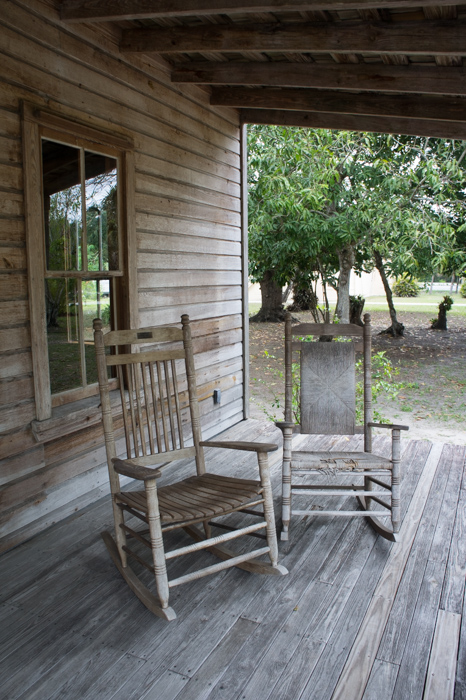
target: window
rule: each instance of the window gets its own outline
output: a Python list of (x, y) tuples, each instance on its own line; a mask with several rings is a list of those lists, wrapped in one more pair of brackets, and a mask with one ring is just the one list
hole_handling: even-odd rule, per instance
[(52, 396), (79, 387), (86, 388), (96, 383), (97, 379), (92, 342), (92, 320), (96, 317), (102, 318), (109, 329), (115, 326), (117, 296), (113, 288), (113, 278), (123, 273), (120, 263), (118, 188), (118, 159), (109, 155), (67, 145), (42, 136), (41, 142), (42, 166), (42, 186), (46, 269), (45, 286), (49, 373)]
[(52, 408), (95, 395), (98, 391), (93, 343), (92, 320), (99, 316), (108, 328), (131, 327), (131, 307), (128, 302), (130, 221), (128, 204), (130, 159), (127, 143), (122, 139), (32, 108), (25, 104), (23, 125), (25, 172), (31, 330), (37, 419), (42, 420), (52, 417)]

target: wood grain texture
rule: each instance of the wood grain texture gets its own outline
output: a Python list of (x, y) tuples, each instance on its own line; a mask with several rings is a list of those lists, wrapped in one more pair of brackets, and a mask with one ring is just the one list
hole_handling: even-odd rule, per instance
[(463, 121), (466, 113), (466, 102), (465, 98), (424, 95), (383, 95), (366, 93), (346, 95), (343, 91), (307, 88), (305, 90), (297, 88), (264, 88), (258, 89), (234, 87), (217, 87), (212, 89), (211, 104), (222, 105), (251, 110), (290, 110), (296, 112), (322, 112), (331, 114), (407, 118), (418, 120)]
[(466, 53), (465, 26), (461, 22), (424, 21), (420, 22), (399, 22), (394, 24), (371, 22), (349, 22), (339, 26), (328, 23), (290, 23), (279, 25), (275, 23), (249, 24), (233, 24), (224, 26), (178, 27), (124, 30), (120, 46), (122, 51), (173, 53), (178, 52), (262, 52), (363, 53), (461, 55)]
[[(363, 8), (376, 8), (380, 5), (374, 0), (316, 0), (312, 2), (299, 0), (289, 0), (285, 2), (278, 0), (244, 2), (244, 0), (208, 0), (200, 0), (160, 2), (156, 0), (118, 0), (112, 3), (104, 2), (95, 3), (89, 0), (66, 0), (62, 7), (62, 15), (63, 19), (70, 22), (87, 20), (100, 21), (115, 19), (134, 19), (148, 17), (195, 15), (200, 15), (273, 12), (274, 10), (299, 11), (339, 10)], [(410, 7), (409, 0), (385, 0), (386, 8), (397, 8)], [(425, 0), (424, 4), (428, 6), (435, 5), (442, 6), (445, 0)]]
[[(194, 580), (181, 589), (175, 604), (182, 623), (169, 625), (151, 616), (118, 581), (96, 533), (110, 526), (107, 500), (63, 521), (0, 558), (2, 584), (0, 612), (0, 671), (3, 691), (7, 696), (31, 698), (79, 696), (89, 700), (98, 696), (106, 700), (138, 700), (161, 695), (174, 699), (180, 693), (212, 700), (239, 700), (242, 696), (272, 700), (301, 696), (321, 700), (330, 698), (384, 570), (391, 557), (390, 545), (376, 538), (364, 522), (338, 520), (300, 522), (289, 545), (281, 547), (283, 560), (290, 569), (290, 575), (273, 581), (232, 569), (211, 579), (207, 588)], [(450, 490), (459, 492), (458, 480), (453, 478), (455, 454), (461, 455), (463, 448), (453, 448), (449, 468), (439, 459), (434, 480), (417, 529), (418, 550), (428, 548), (423, 531), (446, 532), (452, 528), (441, 521), (455, 522), (455, 511), (434, 505), (448, 500)], [(416, 597), (419, 608), (410, 635), (417, 629), (419, 644), (409, 643), (409, 671), (416, 680), (413, 697), (422, 697), (430, 648), (423, 643), (424, 625), (431, 620), (433, 641), (441, 584), (433, 589), (426, 581)], [(403, 513), (407, 509), (423, 468), (431, 445), (410, 441), (404, 450), (406, 495)], [(363, 698), (367, 700), (384, 697), (391, 700), (399, 666), (376, 659)], [(227, 431), (222, 440), (272, 442), (278, 433), (272, 424), (245, 421)], [(221, 472), (228, 467), (228, 453), (207, 449), (207, 465), (214, 464)], [(255, 455), (243, 451), (238, 469), (246, 479), (254, 475)], [(456, 698), (464, 697), (464, 654), (459, 649)], [(169, 534), (170, 547), (181, 548), (191, 541), (179, 531)], [(374, 448), (383, 454), (389, 451), (389, 440), (383, 436), (374, 440)], [(328, 446), (331, 438), (305, 438), (318, 448)], [(271, 468), (277, 486), (280, 466), (278, 458)], [(179, 477), (186, 476), (190, 464), (179, 464)], [(174, 577), (180, 575), (177, 558), (172, 560)], [(207, 566), (213, 559), (206, 551), (202, 559)], [(428, 612), (432, 592), (438, 603)], [(352, 448), (361, 439), (351, 438)], [(414, 566), (419, 568), (419, 559), (415, 557)]]
[[(429, 563), (426, 569), (408, 638), (405, 652), (392, 696), (394, 700), (399, 700), (410, 696), (414, 699), (423, 697), (423, 687), (427, 672), (429, 659), (429, 654), (434, 636), (440, 591), (443, 572), (440, 566), (434, 563)], [(413, 664), (414, 657), (418, 660), (421, 656), (421, 661)]]
[(361, 626), (332, 697), (336, 699), (343, 698), (348, 691), (356, 699), (362, 696), (371, 671), (388, 617), (393, 604), (394, 598), (422, 516), (428, 494), (435, 475), (442, 446), (434, 445), (424, 469), (423, 477), (414, 495), (402, 526), (400, 541), (393, 546), (388, 560), (382, 572)]
[[(456, 514), (456, 518), (452, 528), (452, 534), (451, 545), (449, 549), (446, 577), (442, 594), (442, 608), (452, 613), (461, 614), (464, 595), (464, 589), (466, 573), (465, 568), (466, 555), (465, 548), (465, 538), (464, 534), (466, 525), (465, 521), (466, 515), (466, 492), (461, 488), (458, 501), (447, 505), (455, 509)], [(463, 471), (463, 459), (459, 453), (455, 460), (457, 468), (459, 467), (461, 474)]]
[[(0, 198), (1, 228), (0, 320), (5, 331), (14, 317), (16, 326), (3, 346), (0, 376), (4, 379), (0, 420), (8, 434), (2, 439), (1, 454), (18, 456), (25, 450), (24, 470), (17, 472), (24, 489), (24, 502), (18, 502), (19, 486), (5, 495), (16, 503), (0, 513), (5, 547), (17, 542), (53, 522), (54, 517), (65, 517), (83, 504), (105, 493), (99, 454), (99, 426), (86, 414), (81, 422), (69, 406), (69, 417), (61, 416), (54, 433), (50, 424), (34, 427), (43, 440), (44, 460), (33, 470), (27, 453), (33, 446), (29, 424), (36, 416), (30, 399), (39, 396), (40, 387), (31, 395), (31, 341), (26, 332), (30, 319), (28, 296), (40, 305), (41, 294), (29, 294), (26, 271), (40, 266), (31, 244), (26, 261), (24, 216), (40, 209), (24, 205), (22, 140), (28, 155), (34, 154), (21, 136), (21, 100), (34, 104), (36, 124), (45, 125), (62, 135), (70, 118), (77, 126), (76, 138), (88, 138), (97, 143), (109, 141), (124, 148), (134, 144), (136, 148), (129, 166), (135, 171), (124, 187), (126, 223), (129, 245), (126, 263), (128, 275), (125, 297), (130, 328), (141, 326), (138, 316), (142, 307), (149, 325), (159, 324), (158, 311), (177, 322), (189, 301), (199, 317), (206, 317), (210, 290), (221, 316), (207, 318), (198, 341), (199, 352), (207, 354), (201, 373), (202, 418), (210, 432), (218, 419), (219, 429), (238, 419), (238, 388), (243, 379), (238, 369), (243, 350), (238, 338), (225, 332), (225, 364), (221, 369), (222, 353), (218, 352), (210, 369), (211, 352), (219, 346), (219, 332), (237, 317), (241, 271), (212, 269), (206, 278), (205, 265), (193, 271), (188, 260), (183, 280), (175, 270), (186, 251), (196, 259), (213, 256), (219, 265), (226, 252), (241, 257), (241, 236), (238, 213), (239, 191), (239, 118), (231, 111), (210, 107), (197, 90), (179, 91), (171, 87), (167, 67), (155, 61), (121, 57), (115, 31), (83, 25), (65, 28), (52, 1), (32, 0), (31, 4), (9, 3), (3, 16), (1, 37), (0, 142), (4, 156), (0, 171), (0, 187), (9, 194)], [(160, 263), (138, 271), (138, 250), (156, 250)], [(223, 388), (224, 403), (217, 412), (207, 399), (215, 386)], [(34, 377), (40, 376), (47, 363), (44, 356), (34, 365)], [(183, 286), (193, 272), (195, 290), (191, 298)], [(63, 436), (71, 424), (78, 426), (75, 433)], [(177, 216), (169, 200), (179, 201)], [(25, 183), (26, 194), (39, 191)], [(157, 289), (166, 288), (163, 299), (157, 296)], [(45, 324), (32, 322), (41, 334)], [(80, 452), (85, 472), (77, 466)], [(34, 229), (40, 245), (40, 226)], [(209, 249), (204, 241), (215, 239)], [(136, 190), (144, 198), (137, 203)]]
[(371, 672), (367, 686), (366, 686), (362, 700), (377, 700), (381, 697), (390, 697), (395, 683), (399, 667), (376, 659)]
[(461, 620), (461, 615), (440, 610), (439, 609), (431, 651), (423, 700), (434, 700), (441, 697), (447, 700), (453, 700), (455, 685), (455, 677)]
[(448, 122), (436, 120), (380, 116), (352, 115), (337, 114), (329, 112), (308, 112), (256, 109), (241, 109), (241, 118), (244, 123), (261, 124), (272, 124), (284, 126), (295, 126), (311, 128), (323, 128), (412, 135), (417, 136), (433, 136), (441, 138), (459, 138), (463, 140), (466, 138), (466, 129), (463, 121), (454, 121)]
[[(448, 500), (448, 490), (450, 485), (454, 487), (454, 479), (451, 479), (451, 464), (445, 460), (445, 449), (441, 455), (441, 467), (437, 469), (425, 507), (425, 516), (423, 520), (423, 527), (418, 531), (411, 550), (409, 559), (405, 568), (389, 618), (387, 622), (377, 655), (379, 659), (395, 664), (399, 666), (403, 659), (420, 589), (422, 585), (428, 561), (432, 555), (438, 535), (442, 533), (443, 526), (452, 526), (452, 519), (443, 520), (439, 515), (443, 510), (445, 499)], [(448, 547), (443, 539), (444, 556), (448, 556)]]
[(297, 87), (345, 89), (402, 93), (424, 93), (446, 95), (466, 95), (466, 79), (461, 68), (434, 68), (419, 65), (399, 66), (378, 65), (374, 67), (368, 64), (348, 65), (327, 64), (316, 67), (312, 64), (264, 63), (238, 63), (234, 65), (217, 62), (185, 63), (173, 70), (172, 81), (178, 83), (184, 82), (213, 85), (259, 85), (273, 87)]
[(466, 597), (463, 602), (462, 617), (461, 623), (459, 645), (455, 684), (455, 696), (456, 700), (464, 700), (466, 697), (466, 613)]

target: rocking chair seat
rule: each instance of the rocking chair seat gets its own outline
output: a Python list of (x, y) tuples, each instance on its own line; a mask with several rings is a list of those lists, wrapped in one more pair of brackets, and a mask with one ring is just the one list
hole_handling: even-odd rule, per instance
[(292, 451), (291, 458), (291, 470), (322, 470), (322, 472), (359, 472), (369, 470), (392, 470), (392, 461), (381, 456), (365, 452), (340, 452), (318, 451), (308, 451), (304, 450)]
[[(262, 501), (262, 495), (263, 489), (259, 481), (232, 478), (210, 473), (206, 473), (199, 476), (193, 476), (173, 484), (158, 488), (158, 498), (162, 524), (201, 521), (234, 512), (241, 507), (247, 507)], [(123, 502), (131, 508), (147, 514), (148, 509), (145, 491), (130, 491), (117, 494), (117, 501)]]

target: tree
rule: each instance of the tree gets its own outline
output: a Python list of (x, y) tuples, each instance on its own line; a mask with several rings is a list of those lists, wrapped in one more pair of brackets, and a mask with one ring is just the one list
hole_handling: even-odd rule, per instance
[(459, 270), (464, 264), (464, 227), (460, 224), (464, 219), (466, 177), (462, 165), (465, 155), (465, 143), (442, 139), (433, 139), (417, 137), (385, 136), (385, 149), (380, 160), (373, 163), (381, 172), (378, 188), (380, 197), (389, 203), (389, 210), (384, 213), (382, 207), (374, 210), (376, 225), (370, 235), (375, 264), (381, 276), (385, 288), (392, 324), (386, 331), (394, 336), (403, 334), (403, 326), (398, 322), (387, 277), (405, 275), (419, 277), (447, 268), (449, 260)]
[(453, 304), (453, 299), (449, 295), (445, 295), (442, 301), (439, 305), (438, 310), (438, 315), (437, 319), (433, 320), (431, 325), (431, 329), (442, 330), (447, 330), (447, 313), (451, 308)]
[(321, 230), (318, 220), (326, 203), (326, 190), (339, 175), (333, 167), (332, 152), (328, 150), (329, 132), (322, 130), (311, 130), (253, 126), (248, 131), (249, 153), (248, 165), (249, 195), (249, 242), (250, 274), (253, 280), (260, 283), (262, 295), (262, 307), (256, 320), (279, 320), (283, 318), (282, 287), (297, 278), (309, 280), (318, 274), (320, 255), (327, 255), (334, 243), (328, 231)]
[(336, 315), (346, 323), (349, 319), (349, 283), (352, 269), (358, 272), (376, 267), (383, 280), (392, 323), (386, 332), (402, 336), (404, 328), (397, 318), (388, 278), (404, 273), (415, 276), (434, 267), (464, 269), (465, 172), (461, 165), (465, 157), (465, 142), (363, 133), (269, 127), (254, 127), (250, 133), (249, 181), (250, 185), (250, 272), (254, 280), (260, 282), (263, 295), (263, 307), (258, 315), (259, 320), (273, 320), (281, 317), (281, 286), (294, 280), (298, 291), (322, 274), (324, 281), (336, 287), (338, 292)]

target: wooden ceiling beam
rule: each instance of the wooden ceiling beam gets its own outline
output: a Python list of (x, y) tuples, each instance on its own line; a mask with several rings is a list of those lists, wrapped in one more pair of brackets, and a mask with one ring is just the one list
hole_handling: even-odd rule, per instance
[(201, 62), (178, 65), (172, 72), (172, 81), (176, 83), (190, 83), (212, 85), (233, 85), (273, 87), (292, 87), (398, 93), (414, 93), (456, 95), (466, 95), (466, 70), (462, 67), (446, 67), (410, 64), (405, 66), (376, 64), (320, 64), (312, 63), (304, 64), (279, 62), (273, 63), (261, 63), (247, 62), (241, 63)]
[(454, 21), (426, 21), (419, 22), (414, 21), (390, 23), (382, 22), (302, 23), (282, 24), (274, 23), (254, 24), (208, 25), (193, 27), (172, 27), (124, 30), (120, 47), (121, 51), (170, 53), (179, 52), (297, 52), (403, 54), (431, 54), (449, 56), (466, 55), (466, 22)]
[(213, 88), (210, 100), (210, 104), (240, 108), (313, 112), (327, 112), (339, 114), (365, 115), (448, 121), (466, 121), (466, 98), (456, 98), (440, 96), (418, 95), (384, 95), (372, 93), (353, 94), (340, 91), (332, 91), (309, 89), (285, 89)]
[(279, 125), (280, 126), (293, 126), (311, 128), (323, 128), (354, 131), (362, 131), (435, 137), (466, 140), (466, 122), (450, 122), (431, 120), (422, 120), (387, 117), (345, 115), (326, 113), (315, 113), (274, 110), (244, 109), (240, 111), (242, 123)]
[[(61, 7), (61, 19), (69, 21), (102, 21), (181, 16), (194, 16), (220, 14), (252, 13), (296, 11), (330, 11), (378, 8), (381, 0), (215, 0), (63, 0)], [(452, 0), (384, 0), (383, 8), (392, 9), (431, 6), (435, 7), (450, 6)]]

